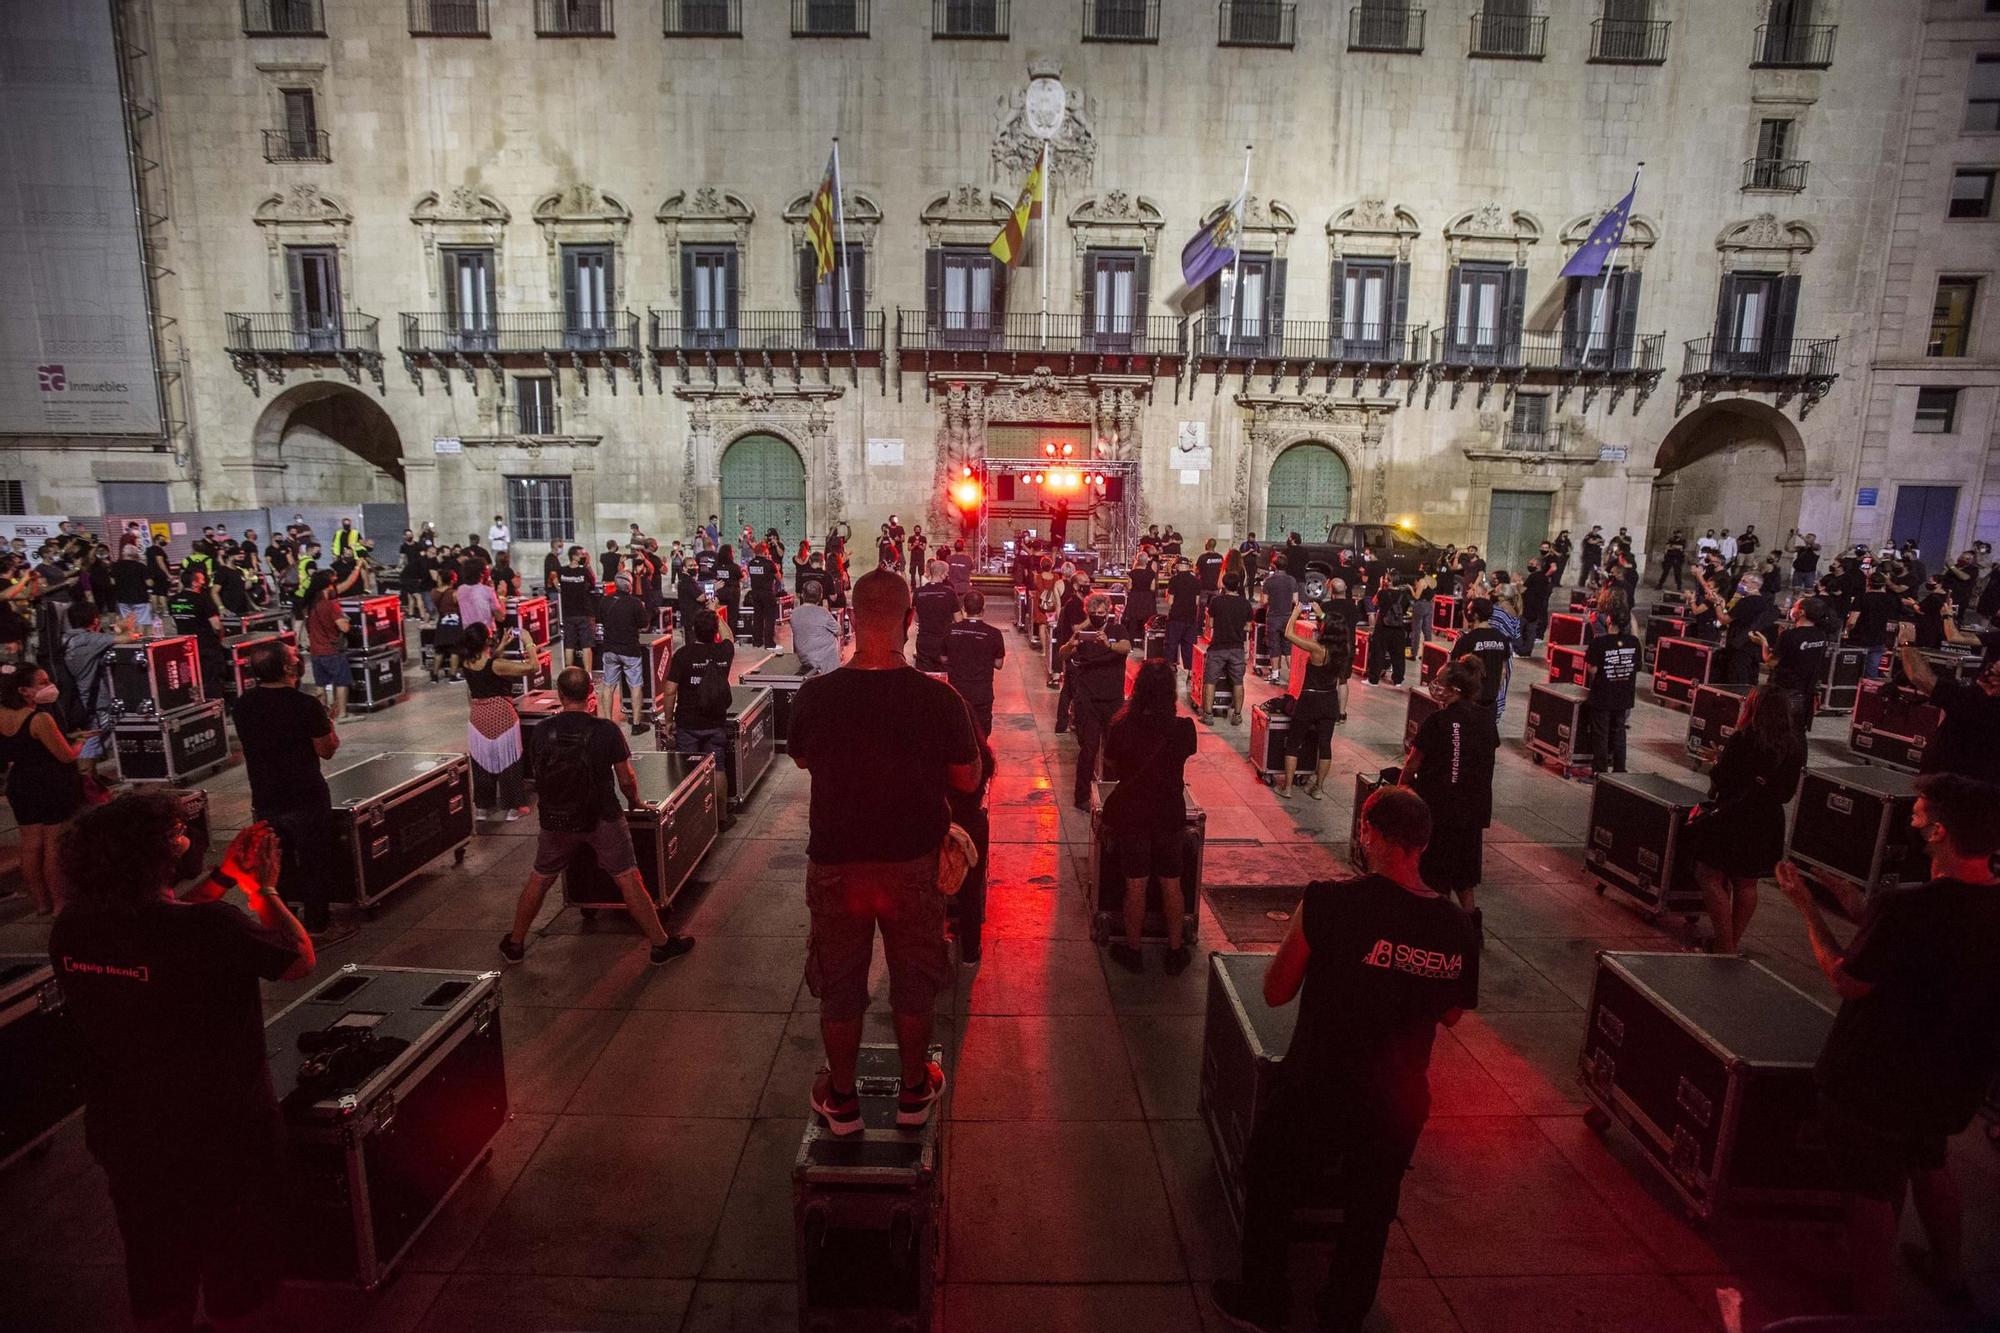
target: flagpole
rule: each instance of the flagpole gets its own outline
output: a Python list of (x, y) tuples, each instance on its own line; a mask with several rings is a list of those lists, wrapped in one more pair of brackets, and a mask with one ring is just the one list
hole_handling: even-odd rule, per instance
[(841, 312), (848, 348), (854, 347), (849, 286), (846, 276), (845, 252), (847, 247), (844, 214), (843, 188), (841, 177), (837, 135), (832, 137), (832, 150), (835, 217), (840, 240), (833, 271), (839, 287)]
[(1043, 349), (1048, 347), (1049, 324), (1049, 273), (1053, 258), (1050, 237), (1050, 216), (1053, 211), (1053, 184), (1049, 167), (1049, 141), (1045, 139), (1039, 168), (1042, 196), (1043, 231), (1040, 283), (1040, 344)]
[[(1619, 240), (1614, 245), (1601, 276), (1599, 299), (1607, 321), (1612, 313), (1609, 307), (1609, 283), (1614, 272), (1619, 249), (1622, 245), (1622, 238), (1631, 221), (1629, 211), (1619, 229)], [(1644, 164), (1642, 160), (1637, 165), (1631, 191), (1628, 197), (1636, 208), (1636, 192)], [(1613, 330), (1606, 330), (1605, 341), (1607, 369), (1615, 356), (1615, 349), (1611, 346)], [(1586, 347), (1586, 361), (1589, 352)]]
[(1230, 282), (1225, 291), (1223, 350), (1228, 351), (1233, 329), (1233, 315), (1240, 291), (1242, 244), (1242, 210), (1247, 198), (1247, 191), (1250, 175), (1253, 146), (1246, 144), (1244, 172), (1238, 194), (1230, 206), (1232, 212), (1237, 214), (1236, 225), (1232, 230), (1232, 258)]

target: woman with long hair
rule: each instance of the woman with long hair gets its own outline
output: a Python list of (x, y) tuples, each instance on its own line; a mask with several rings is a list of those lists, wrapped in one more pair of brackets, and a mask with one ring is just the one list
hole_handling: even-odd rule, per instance
[(1483, 831), (1491, 819), (1494, 760), (1499, 740), (1492, 711), (1479, 703), (1485, 682), (1485, 664), (1469, 655), (1451, 660), (1432, 682), (1431, 690), (1441, 707), (1420, 726), (1405, 756), (1400, 781), (1423, 797), (1433, 817), (1432, 835), (1422, 854), (1420, 869), (1424, 883), (1436, 892), (1453, 894), (1468, 913), (1476, 913), (1475, 891), (1483, 876)]
[(1178, 715), (1175, 671), (1167, 661), (1155, 659), (1142, 664), (1126, 702), (1109, 723), (1104, 753), (1106, 770), (1118, 783), (1105, 802), (1103, 817), (1125, 886), (1121, 907), (1126, 938), (1109, 946), (1112, 959), (1132, 972), (1143, 972), (1142, 939), (1146, 917), (1149, 878), (1158, 878), (1167, 942), (1165, 969), (1171, 976), (1184, 970), (1192, 957), (1185, 939), (1187, 885), (1182, 884), (1183, 836), (1186, 823), (1184, 763), (1197, 752), (1197, 733), (1192, 719)]
[(1783, 690), (1764, 685), (1749, 694), (1740, 726), (1725, 742), (1711, 776), (1710, 798), (1690, 821), (1682, 837), (1715, 932), (1714, 952), (1737, 953), (1757, 904), (1759, 880), (1772, 875), (1786, 848), (1786, 804), (1796, 792), (1805, 765), (1805, 752), (1794, 727), (1788, 697)]
[(1274, 790), (1279, 799), (1290, 799), (1300, 761), (1311, 756), (1315, 772), (1307, 794), (1313, 800), (1324, 799), (1324, 785), (1330, 770), (1333, 731), (1344, 715), (1344, 691), (1353, 663), (1355, 614), (1343, 581), (1333, 580), (1327, 601), (1321, 606), (1316, 632), (1301, 628), (1297, 623), (1305, 602), (1296, 605), (1283, 629), (1281, 651), (1289, 653), (1294, 646), (1305, 653), (1305, 667), (1286, 735), (1283, 773)]
[(538, 646), (524, 626), (520, 634), (525, 660), (511, 660), (502, 655), (515, 632), (508, 628), (495, 643), (486, 624), (472, 624), (463, 630), (463, 678), (468, 688), (469, 708), (467, 746), (473, 769), (475, 807), (485, 816), (512, 822), (527, 814), (522, 775), (524, 755), (519, 719), (510, 681), (531, 676), (538, 670)]
[(464, 624), (459, 602), (459, 575), (454, 563), (446, 562), (440, 566), (437, 576), (438, 585), (433, 598), (436, 614), (432, 629), (434, 656), (432, 680), (456, 679), (464, 633)]
[(64, 735), (53, 710), (59, 692), (44, 668), (29, 662), (0, 672), (0, 761), (7, 765), (6, 795), (20, 831), (22, 876), (38, 915), (52, 914), (58, 906), (57, 846), (60, 833), (84, 804), (82, 777), (76, 767), (77, 753)]

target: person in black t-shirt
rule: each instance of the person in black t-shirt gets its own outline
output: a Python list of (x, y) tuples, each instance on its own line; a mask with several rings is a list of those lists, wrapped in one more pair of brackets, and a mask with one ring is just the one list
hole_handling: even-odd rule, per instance
[(1485, 707), (1494, 708), (1508, 671), (1512, 642), (1507, 635), (1490, 624), (1494, 606), (1490, 598), (1474, 597), (1464, 606), (1464, 624), (1448, 655), (1450, 659), (1471, 656), (1479, 660), (1485, 672), (1478, 702)]
[(1175, 557), (1172, 564), (1173, 572), (1165, 585), (1170, 601), (1166, 623), (1166, 659), (1180, 670), (1187, 671), (1192, 669), (1192, 649), (1200, 628), (1200, 583), (1186, 558)]
[(748, 579), (751, 609), (751, 645), (774, 650), (777, 646), (777, 623), (779, 608), (779, 588), (782, 575), (782, 562), (775, 550), (754, 546), (743, 568)]
[(1441, 706), (1419, 728), (1403, 761), (1400, 781), (1423, 797), (1433, 818), (1432, 838), (1421, 859), (1424, 882), (1436, 889), (1456, 895), (1460, 905), (1478, 921), (1475, 891), (1483, 876), (1483, 830), (1491, 821), (1494, 762), (1499, 742), (1491, 709), (1479, 701), (1484, 672), (1477, 658), (1461, 658), (1448, 663), (1430, 687)]
[(624, 558), (615, 539), (607, 540), (606, 548), (598, 557), (601, 584), (610, 584), (625, 566)]
[(1827, 657), (1833, 645), (1831, 609), (1825, 599), (1815, 596), (1795, 601), (1789, 613), (1790, 625), (1772, 641), (1766, 632), (1754, 636), (1763, 650), (1764, 661), (1771, 666), (1770, 685), (1785, 694), (1789, 701), (1793, 725), (1803, 748), (1806, 743), (1816, 706), (1818, 689), (1826, 678)]
[(640, 636), (647, 622), (645, 605), (632, 591), (632, 576), (621, 572), (614, 580), (614, 591), (601, 599), (596, 616), (602, 631), (602, 715), (615, 723), (619, 720), (621, 692), (630, 701), (630, 733), (641, 734), (646, 665)]
[(595, 616), (599, 593), (587, 552), (579, 544), (569, 547), (569, 563), (559, 568), (555, 575), (557, 609), (562, 627), (562, 638), (570, 665), (590, 666), (595, 644), (596, 623)]
[[(283, 1272), (284, 1129), (271, 1081), (259, 980), (301, 980), (316, 966), (314, 943), (276, 894), (280, 855), (269, 827), (256, 823), (235, 837), (220, 868), (177, 898), (175, 868), (190, 848), (181, 799), (164, 793), (128, 795), (83, 814), (65, 836), (61, 852), (70, 894), (47, 942), (83, 1067), (86, 1143), (106, 1173), (124, 1251), (132, 1320), (143, 1329), (192, 1329), (200, 1304), (220, 1327), (248, 1327), (269, 1306)], [(219, 900), (233, 887), (245, 893), (245, 911)]]
[(570, 868), (578, 851), (592, 851), (598, 869), (615, 882), (628, 913), (651, 944), (650, 963), (657, 967), (693, 949), (694, 938), (669, 932), (640, 875), (625, 811), (646, 811), (625, 736), (614, 722), (590, 716), (593, 694), (590, 673), (573, 665), (558, 673), (555, 686), (561, 711), (536, 728), (530, 759), (537, 781), (540, 829), (533, 865), (517, 901), (512, 928), (499, 942), (499, 951), (509, 965), (523, 961), (528, 934), (556, 877)]
[(1854, 1301), (1865, 1314), (1889, 1314), (1896, 1304), (1896, 1246), (1903, 1195), (1909, 1188), (1931, 1248), (1906, 1251), (1920, 1275), (1951, 1304), (1970, 1303), (1964, 1279), (1962, 1204), (1947, 1164), (1947, 1140), (1969, 1125), (2000, 1063), (2000, 969), (2000, 884), (1992, 865), (2000, 849), (2000, 788), (1952, 775), (1920, 777), (1910, 825), (1929, 857), (1931, 880), (1920, 888), (1865, 895), (1835, 880), (1831, 887), (1862, 928), (1844, 950), (1832, 934), (1808, 883), (1793, 864), (1781, 861), (1776, 870), (1779, 887), (1801, 912), (1816, 961), (1843, 1001), (1816, 1067), (1822, 1135), (1846, 1193), (1846, 1272), (1852, 1277)]
[(1400, 686), (1404, 683), (1407, 642), (1415, 598), (1404, 584), (1402, 575), (1392, 573), (1385, 577), (1373, 600), (1373, 618), (1370, 637), (1366, 679), (1372, 685), (1379, 683), (1386, 669), (1393, 685)]
[(1900, 648), (1901, 665), (1912, 687), (1924, 693), (1945, 713), (1937, 735), (1924, 754), (1925, 771), (1955, 773), (1991, 784), (2000, 784), (2000, 663), (1989, 659), (1971, 684), (1942, 679), (1917, 649), (1906, 643)]
[(702, 607), (689, 620), (689, 642), (674, 651), (667, 664), (664, 677), (656, 683), (660, 716), (670, 719), (675, 751), (685, 754), (723, 754), (728, 745), (728, 706), (714, 708), (703, 705), (701, 685), (710, 671), (720, 671), (726, 679), (734, 658), (734, 641), (727, 625), (712, 611)]
[(741, 628), (739, 614), (742, 591), (742, 570), (737, 562), (733, 545), (725, 544), (719, 548), (714, 568), (715, 596), (719, 617), (729, 626), (733, 635)]
[(1090, 784), (1110, 720), (1124, 699), (1126, 662), (1131, 648), (1120, 622), (1112, 618), (1109, 597), (1095, 592), (1082, 602), (1083, 617), (1059, 653), (1064, 675), (1064, 694), (1069, 698), (1079, 747), (1072, 802), (1078, 810), (1089, 810)]
[(1232, 703), (1231, 725), (1241, 724), (1244, 703), (1246, 670), (1246, 630), (1252, 615), (1251, 605), (1241, 592), (1244, 576), (1232, 571), (1223, 577), (1222, 590), (1210, 598), (1207, 605), (1208, 641), (1205, 650), (1201, 715), (1204, 721), (1213, 717), (1215, 687), (1224, 681), (1230, 684)]
[(1148, 909), (1148, 880), (1158, 878), (1167, 946), (1164, 965), (1168, 975), (1179, 975), (1192, 959), (1184, 937), (1188, 901), (1195, 887), (1183, 884), (1187, 816), (1184, 792), (1186, 761), (1197, 752), (1198, 739), (1193, 720), (1177, 715), (1175, 674), (1165, 662), (1154, 659), (1141, 665), (1127, 701), (1109, 723), (1104, 749), (1106, 776), (1117, 782), (1101, 808), (1102, 822), (1124, 889), (1120, 907), (1126, 938), (1109, 946), (1110, 957), (1132, 973), (1144, 972), (1142, 941)]
[(296, 646), (275, 642), (257, 647), (247, 663), (254, 685), (235, 702), (233, 718), (249, 781), (254, 817), (269, 824), (278, 837), (282, 855), (282, 888), (302, 905), (301, 916), (323, 948), (355, 934), (353, 926), (332, 931), (329, 910), (334, 849), (333, 803), (320, 765), (338, 752), (341, 742), (327, 708), (317, 696), (300, 688), (304, 665)]
[(1712, 678), (1719, 683), (1755, 685), (1758, 678), (1759, 650), (1752, 636), (1766, 629), (1775, 612), (1771, 602), (1762, 595), (1762, 578), (1754, 574), (1745, 574), (1739, 582), (1736, 596), (1725, 602), (1713, 583), (1705, 580), (1703, 585), (1716, 609), (1716, 618), (1724, 632), (1723, 646), (1716, 654), (1717, 659)]
[(845, 667), (808, 679), (797, 692), (788, 737), (789, 757), (811, 777), (806, 895), (813, 917), (805, 979), (821, 1006), (821, 1030), (828, 1067), (815, 1082), (809, 1103), (831, 1133), (845, 1137), (863, 1128), (854, 1077), (868, 1000), (868, 977), (877, 928), (881, 930), (902, 1078), (895, 1119), (900, 1128), (926, 1125), (944, 1089), (944, 1071), (928, 1057), (935, 998), (953, 980), (939, 879), (948, 857), (960, 864), (946, 789), (975, 792), (982, 778), (978, 738), (964, 703), (953, 689), (910, 668), (901, 656), (913, 613), (906, 582), (886, 566), (856, 579), (851, 590), (856, 649)]
[(1871, 679), (1881, 679), (1890, 641), (1890, 626), (1901, 614), (1901, 600), (1888, 591), (1884, 572), (1878, 568), (1867, 577), (1866, 591), (1860, 594), (1846, 619), (1845, 644), (1868, 650), (1864, 663), (1864, 674)]
[(985, 595), (976, 588), (964, 593), (964, 615), (953, 623), (946, 636), (943, 657), (950, 682), (965, 701), (982, 736), (989, 736), (992, 729), (993, 677), (1005, 659), (1005, 638), (999, 629), (983, 620)]
[(1623, 773), (1627, 768), (1627, 725), (1635, 700), (1635, 688), (1641, 653), (1641, 642), (1630, 633), (1630, 618), (1622, 603), (1614, 603), (1604, 631), (1593, 638), (1585, 651), (1585, 673), (1588, 696), (1586, 719), (1593, 757), (1593, 779), (1608, 772)]
[(926, 581), (916, 589), (912, 599), (916, 630), (914, 664), (918, 670), (933, 673), (944, 670), (945, 639), (961, 610), (961, 600), (948, 582), (949, 568), (945, 560), (930, 560), (925, 570)]
[(1279, 1329), (1288, 1323), (1290, 1216), (1306, 1185), (1325, 1177), (1329, 1154), (1340, 1153), (1342, 1223), (1315, 1308), (1320, 1329), (1358, 1330), (1373, 1306), (1403, 1178), (1430, 1111), (1428, 1069), (1437, 1026), (1452, 1026), (1477, 1003), (1479, 957), (1474, 929), (1467, 915), (1427, 887), (1418, 865), (1434, 822), (1420, 799), (1405, 790), (1385, 787), (1368, 798), (1358, 822), (1358, 841), (1371, 873), (1355, 879), (1309, 883), (1283, 942), (1264, 975), (1264, 1001), (1275, 1008), (1300, 998), (1295, 1031), (1245, 1151), (1241, 1278), (1213, 1283), (1214, 1304), (1229, 1318), (1254, 1328)]
[(1224, 567), (1224, 557), (1217, 552), (1215, 538), (1206, 539), (1202, 552), (1195, 557), (1193, 566), (1199, 590), (1198, 597), (1200, 607), (1205, 613), (1207, 604), (1220, 589), (1220, 582)]

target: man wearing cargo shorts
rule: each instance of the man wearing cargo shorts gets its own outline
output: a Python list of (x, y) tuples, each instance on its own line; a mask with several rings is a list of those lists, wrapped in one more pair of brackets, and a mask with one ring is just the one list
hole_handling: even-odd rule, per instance
[(908, 586), (886, 565), (855, 581), (851, 593), (856, 649), (845, 667), (806, 680), (795, 700), (787, 743), (793, 761), (811, 774), (807, 891), (812, 921), (806, 970), (807, 984), (821, 1002), (821, 1030), (828, 1066), (814, 1083), (810, 1104), (832, 1133), (847, 1136), (863, 1128), (854, 1077), (868, 997), (868, 975), (876, 928), (882, 931), (902, 1079), (896, 1121), (904, 1129), (923, 1126), (943, 1091), (944, 1071), (929, 1058), (934, 1000), (952, 978), (938, 878), (939, 851), (951, 822), (946, 790), (975, 791), (981, 770), (977, 742), (967, 707), (954, 689), (908, 666), (902, 652), (913, 614)]

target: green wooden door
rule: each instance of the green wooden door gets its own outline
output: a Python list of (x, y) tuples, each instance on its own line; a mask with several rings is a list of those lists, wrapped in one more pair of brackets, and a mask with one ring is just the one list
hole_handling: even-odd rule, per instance
[(740, 543), (743, 530), (747, 524), (760, 541), (768, 529), (776, 528), (792, 547), (807, 530), (805, 466), (796, 450), (786, 440), (766, 434), (750, 434), (735, 441), (725, 450), (720, 467), (721, 523), (724, 541)]
[(1484, 554), (1490, 570), (1509, 570), (1518, 579), (1529, 558), (1537, 553), (1541, 542), (1553, 538), (1550, 522), (1552, 496), (1545, 492), (1496, 491), (1492, 492), (1487, 549)]
[(1331, 447), (1315, 442), (1303, 442), (1285, 449), (1273, 463), (1268, 484), (1266, 518), (1260, 538), (1271, 543), (1281, 543), (1288, 532), (1297, 531), (1308, 542), (1325, 541), (1331, 525), (1349, 520), (1350, 478), (1344, 461)]

